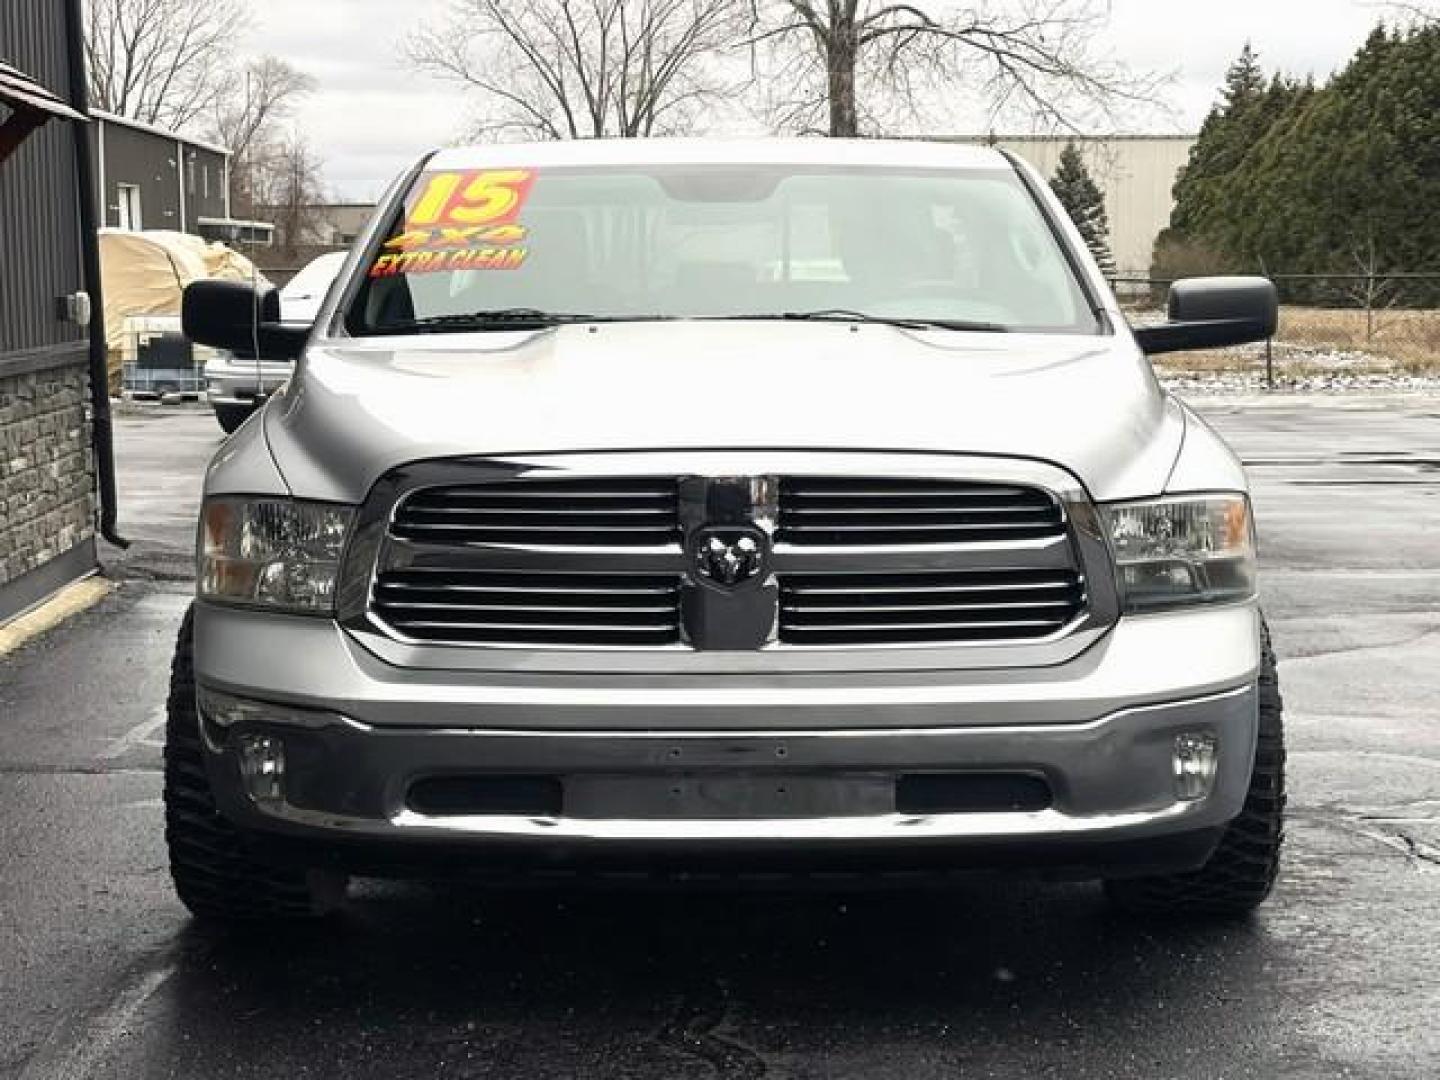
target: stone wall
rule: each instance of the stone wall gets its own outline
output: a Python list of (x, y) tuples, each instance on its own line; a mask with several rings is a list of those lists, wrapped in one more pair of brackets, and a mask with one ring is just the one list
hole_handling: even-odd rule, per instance
[(12, 375), (0, 374), (0, 587), (93, 539), (95, 528), (94, 471), (87, 414), (88, 376), (83, 363)]

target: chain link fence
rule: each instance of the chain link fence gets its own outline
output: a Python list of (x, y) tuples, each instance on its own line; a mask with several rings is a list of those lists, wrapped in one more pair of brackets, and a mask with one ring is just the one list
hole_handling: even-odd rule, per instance
[[(1282, 303), (1278, 333), (1272, 340), (1257, 345), (1155, 358), (1160, 373), (1198, 383), (1236, 379), (1270, 388), (1345, 388), (1349, 387), (1440, 388), (1440, 274), (1416, 273), (1268, 274), (1278, 287)], [(1112, 283), (1133, 325), (1163, 321), (1170, 280), (1142, 277), (1118, 277)]]

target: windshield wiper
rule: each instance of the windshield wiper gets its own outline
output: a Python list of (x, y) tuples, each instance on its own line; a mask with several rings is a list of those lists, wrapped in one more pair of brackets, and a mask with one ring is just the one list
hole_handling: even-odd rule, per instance
[[(540, 329), (564, 324), (668, 321), (681, 317), (656, 314), (616, 315), (606, 316), (589, 314), (547, 311), (535, 308), (517, 307), (431, 316), (388, 322), (371, 327), (368, 332), (374, 335), (397, 333), (440, 333), (469, 330), (491, 330)], [(729, 321), (840, 321), (878, 324), (913, 330), (936, 329), (975, 332), (1008, 332), (1009, 328), (1001, 324), (976, 321), (875, 315), (851, 309), (831, 308), (805, 311), (787, 311), (776, 313), (750, 313), (704, 317)]]
[(979, 321), (878, 315), (845, 308), (826, 308), (813, 310), (727, 316), (723, 318), (738, 320), (746, 319), (784, 321), (839, 321), (881, 324), (906, 329), (939, 329), (972, 332), (1009, 332), (1009, 328), (1002, 324)]
[(543, 328), (564, 324), (617, 321), (616, 317), (599, 316), (587, 314), (547, 311), (535, 308), (518, 307), (432, 316), (382, 323), (371, 328), (373, 334), (402, 333), (440, 333), (461, 330), (503, 330)]

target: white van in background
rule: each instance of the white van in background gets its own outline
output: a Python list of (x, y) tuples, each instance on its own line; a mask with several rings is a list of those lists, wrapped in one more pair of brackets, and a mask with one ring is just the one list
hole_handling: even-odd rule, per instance
[[(214, 357), (205, 364), (204, 375), (207, 399), (214, 410), (219, 424), (227, 434), (236, 430), (264, 400), (291, 377), (293, 361), (246, 355), (231, 351), (217, 351)], [(314, 321), (330, 287), (344, 263), (347, 252), (335, 252), (319, 256), (306, 265), (280, 292), (281, 318), (287, 322), (310, 323)]]

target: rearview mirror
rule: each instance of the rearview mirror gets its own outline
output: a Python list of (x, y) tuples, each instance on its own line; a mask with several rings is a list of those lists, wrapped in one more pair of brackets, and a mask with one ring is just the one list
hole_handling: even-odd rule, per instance
[(1135, 336), (1143, 352), (1148, 355), (1207, 348), (1220, 348), (1266, 340), (1274, 335), (1278, 325), (1279, 303), (1277, 290), (1272, 282), (1262, 277), (1212, 277), (1180, 280), (1173, 284), (1169, 294), (1168, 323), (1135, 329)]
[(183, 293), (182, 324), (184, 334), (193, 342), (245, 356), (255, 356), (269, 360), (293, 360), (299, 357), (309, 336), (311, 325), (281, 322), (280, 295), (273, 287), (258, 288), (242, 282), (219, 280), (200, 280), (188, 285)]

